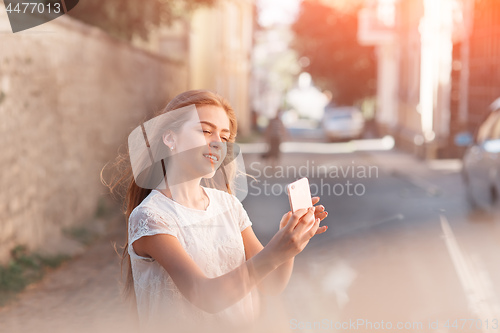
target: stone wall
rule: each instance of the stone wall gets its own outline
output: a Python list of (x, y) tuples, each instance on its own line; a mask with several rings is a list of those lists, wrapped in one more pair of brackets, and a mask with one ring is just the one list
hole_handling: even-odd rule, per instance
[(5, 9), (0, 3), (0, 223), (0, 264), (8, 260), (10, 250), (17, 245), (26, 245), (29, 250), (50, 249), (63, 240), (61, 229), (83, 223), (94, 215), (100, 198), (106, 191), (99, 178), (101, 168), (115, 157), (120, 145), (124, 151), (128, 134), (148, 113), (165, 105), (168, 100), (187, 88), (187, 70), (184, 64), (134, 48), (125, 43), (115, 40), (99, 30), (64, 16), (35, 28), (14, 34), (10, 30)]

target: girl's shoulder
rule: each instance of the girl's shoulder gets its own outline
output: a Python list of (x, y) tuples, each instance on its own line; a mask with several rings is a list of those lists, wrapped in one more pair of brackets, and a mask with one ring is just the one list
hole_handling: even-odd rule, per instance
[(147, 215), (156, 214), (154, 213), (163, 215), (175, 211), (172, 206), (168, 201), (166, 197), (160, 197), (164, 195), (157, 191), (152, 190), (150, 194), (138, 205), (133, 209), (130, 215), (131, 217), (138, 214), (142, 216), (145, 212)]

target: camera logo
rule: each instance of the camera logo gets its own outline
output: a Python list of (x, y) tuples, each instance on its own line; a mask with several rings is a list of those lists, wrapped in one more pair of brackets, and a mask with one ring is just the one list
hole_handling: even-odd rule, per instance
[(13, 33), (29, 29), (48, 22), (65, 14), (75, 7), (78, 4), (79, 0), (4, 0), (4, 2), (10, 23)]

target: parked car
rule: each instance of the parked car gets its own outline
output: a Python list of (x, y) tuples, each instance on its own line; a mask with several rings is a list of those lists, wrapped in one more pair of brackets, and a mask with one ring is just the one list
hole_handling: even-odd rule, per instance
[(352, 106), (345, 106), (343, 107), (329, 107), (325, 108), (325, 112), (321, 123), (324, 133), (328, 140), (332, 141), (349, 139), (360, 138), (363, 133), (365, 121), (361, 111), (357, 108)]
[(485, 209), (490, 209), (493, 204), (498, 200), (500, 192), (500, 97), (490, 107), (491, 111), (479, 127), (475, 136), (469, 146), (466, 150), (463, 159), (463, 164), (462, 175), (466, 186), (468, 201), (475, 207)]

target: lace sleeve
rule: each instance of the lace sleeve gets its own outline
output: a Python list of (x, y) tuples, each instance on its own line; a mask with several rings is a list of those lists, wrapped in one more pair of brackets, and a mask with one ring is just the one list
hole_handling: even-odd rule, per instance
[(247, 213), (242, 204), (237, 198), (233, 196), (233, 200), (234, 210), (239, 225), (240, 231), (241, 232), (248, 227), (252, 225), (252, 223)]
[(129, 244), (132, 244), (136, 240), (144, 236), (149, 236), (159, 234), (168, 234), (178, 238), (178, 228), (175, 219), (170, 216), (165, 216), (156, 212), (149, 208), (140, 208), (133, 211), (129, 218)]

